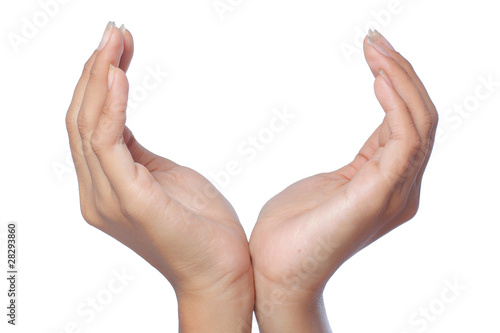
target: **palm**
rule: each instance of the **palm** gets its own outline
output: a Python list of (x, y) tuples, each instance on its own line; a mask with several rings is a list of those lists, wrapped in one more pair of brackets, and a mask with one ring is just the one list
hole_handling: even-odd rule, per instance
[[(214, 283), (224, 278), (238, 277), (248, 272), (249, 264), (248, 244), (244, 231), (232, 206), (208, 180), (192, 169), (178, 165), (169, 160), (154, 154), (145, 149), (137, 143), (127, 128), (124, 133), (124, 139), (135, 162), (145, 167), (147, 171), (154, 179), (154, 184), (145, 196), (138, 196), (138, 200), (145, 210), (154, 210), (161, 206), (159, 215), (166, 218), (154, 224), (154, 228), (148, 228), (146, 239), (156, 246), (156, 250), (160, 251), (162, 260), (154, 264), (161, 271), (168, 276), (173, 267), (163, 267), (163, 262), (176, 263), (175, 272), (186, 275), (185, 281), (190, 276), (202, 276), (213, 275), (208, 283)], [(153, 263), (158, 255), (152, 255), (146, 254), (147, 260)], [(181, 248), (185, 249), (181, 255), (173, 248)], [(176, 276), (174, 280), (181, 280)]]
[(273, 283), (279, 284), (293, 280), (307, 290), (316, 290), (322, 286), (342, 263), (355, 253), (382, 235), (397, 218), (386, 218), (384, 225), (371, 223), (377, 216), (385, 218), (385, 211), (391, 208), (383, 204), (380, 186), (384, 181), (379, 169), (385, 145), (389, 142), (388, 136), (384, 135), (386, 123), (382, 124), (368, 140), (353, 162), (335, 172), (320, 174), (304, 179), (290, 186), (270, 200), (261, 211), (250, 241), (255, 274)]
[[(284, 278), (293, 278), (299, 276), (304, 259), (310, 257), (314, 253), (318, 240), (335, 227), (340, 221), (328, 221), (331, 223), (324, 223), (324, 217), (320, 215), (322, 211), (321, 207), (328, 201), (327, 205), (343, 205), (344, 199), (342, 192), (350, 182), (344, 178), (340, 177), (335, 173), (319, 174), (295, 183), (273, 198), (265, 205), (261, 212), (257, 223), (252, 234), (250, 242), (255, 274), (261, 276), (274, 283), (283, 283)], [(306, 286), (301, 283), (303, 287), (315, 289), (314, 285), (320, 281), (328, 269), (321, 268), (319, 279), (312, 279), (309, 275), (307, 279), (311, 285)]]

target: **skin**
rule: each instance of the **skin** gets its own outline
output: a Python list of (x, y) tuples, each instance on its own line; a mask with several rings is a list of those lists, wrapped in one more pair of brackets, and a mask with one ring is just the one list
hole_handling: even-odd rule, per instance
[(386, 114), (383, 122), (373, 133), (351, 163), (336, 171), (316, 175), (293, 184), (274, 197), (263, 207), (249, 242), (233, 208), (208, 180), (196, 172), (150, 152), (139, 144), (125, 124), (125, 114), (129, 88), (126, 73), (133, 55), (133, 41), (130, 32), (112, 26), (107, 28), (100, 46), (92, 55), (85, 66), (66, 117), (72, 155), (77, 171), (82, 215), (88, 223), (115, 238), (139, 254), (167, 278), (175, 290), (179, 305), (179, 331), (184, 332), (250, 332), (254, 307), (261, 332), (330, 332), (322, 297), (325, 285), (338, 268), (354, 254), (413, 217), (418, 208), (422, 177), (432, 150), (438, 118), (436, 110), (423, 85), (408, 62), (377, 32), (364, 42), (365, 57), (375, 78), (375, 94)]
[[(412, 218), (417, 213), (422, 177), (432, 150), (438, 118), (436, 110), (424, 87), (408, 61), (390, 47), (387, 41), (380, 34), (375, 41), (380, 51), (368, 43), (368, 37), (364, 42), (364, 55), (375, 78), (374, 88), (376, 96), (386, 115), (382, 123), (369, 138), (351, 163), (336, 171), (316, 175), (293, 184), (267, 202), (260, 213), (250, 241), (256, 292), (256, 313), (261, 332), (330, 332), (322, 297), (323, 288), (336, 270), (350, 257), (390, 231)], [(380, 74), (383, 69), (387, 79)]]
[(129, 85), (125, 73), (133, 56), (133, 41), (130, 32), (108, 27), (105, 33), (109, 38), (102, 50), (96, 50), (85, 65), (83, 73), (77, 85), (66, 119), (72, 154), (78, 178), (82, 215), (88, 223), (115, 238), (139, 254), (166, 277), (175, 290), (179, 304), (179, 327), (181, 332), (250, 332), (254, 301), (253, 276), (247, 238), (233, 208), (209, 181), (194, 171), (152, 153), (140, 145), (125, 124)]

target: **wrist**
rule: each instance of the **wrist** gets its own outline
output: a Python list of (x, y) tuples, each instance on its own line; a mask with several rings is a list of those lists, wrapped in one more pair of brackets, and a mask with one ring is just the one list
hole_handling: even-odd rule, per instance
[(323, 287), (316, 290), (307, 290), (304, 288), (293, 288), (280, 284), (272, 283), (257, 276), (255, 278), (256, 289), (255, 312), (259, 326), (260, 332), (264, 333), (273, 332), (301, 332), (308, 333), (331, 332), (326, 313), (322, 295)]
[(187, 333), (194, 332), (228, 332), (251, 333), (252, 316), (254, 308), (254, 294), (253, 279), (251, 275), (238, 281), (226, 286), (219, 286), (196, 292), (176, 292), (178, 301), (179, 327), (179, 332)]
[(271, 308), (269, 303), (262, 303), (256, 300), (256, 314), (260, 332), (264, 333), (279, 332), (325, 333), (331, 332), (322, 298), (312, 301), (293, 304), (274, 304)]

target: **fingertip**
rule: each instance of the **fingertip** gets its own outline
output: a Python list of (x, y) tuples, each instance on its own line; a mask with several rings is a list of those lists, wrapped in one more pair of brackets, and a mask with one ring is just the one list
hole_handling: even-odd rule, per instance
[(397, 66), (397, 62), (393, 55), (396, 52), (386, 48), (386, 46), (373, 35), (371, 36), (366, 36), (363, 43), (365, 59), (372, 73), (375, 77), (380, 75), (380, 71), (384, 68), (388, 70), (396, 64)]
[(122, 70), (126, 72), (128, 69), (132, 60), (134, 52), (134, 42), (133, 37), (129, 30), (125, 29), (122, 30), (124, 42), (124, 49), (120, 62), (119, 66)]
[(118, 68), (111, 65), (109, 66), (108, 83), (110, 86), (96, 129), (93, 134), (91, 143), (94, 150), (99, 156), (101, 152), (107, 152), (109, 148), (118, 142), (123, 133), (126, 120), (126, 112), (128, 96), (127, 94), (128, 84), (124, 73)]
[(121, 113), (125, 113), (126, 111), (128, 99), (128, 93), (129, 85), (128, 80), (124, 72), (120, 68), (110, 65), (109, 69), (108, 80), (108, 84), (109, 88), (107, 97), (105, 103), (107, 107), (108, 112)]
[(384, 80), (391, 88), (395, 88), (394, 87), (391, 80), (390, 79), (386, 73), (382, 68), (379, 73), (379, 74)]
[(129, 84), (128, 79), (125, 73), (121, 68), (110, 65), (108, 77), (108, 86), (109, 90), (115, 93), (121, 94), (128, 95)]
[[(380, 142), (384, 145), (384, 151), (380, 157), (381, 165), (384, 169), (388, 170), (388, 175), (404, 175), (412, 160), (420, 144), (418, 132), (407, 107), (394, 91), (394, 94), (388, 94), (386, 98), (379, 98), (380, 104), (386, 113), (387, 127), (384, 132), (384, 136), (379, 138)], [(380, 84), (388, 89), (392, 89), (380, 78)], [(393, 177), (395, 181), (399, 177)]]
[(372, 59), (372, 55), (375, 54), (373, 49), (368, 42), (369, 35), (366, 35), (363, 41), (363, 50), (366, 61), (368, 62)]
[(128, 29), (124, 28), (122, 31), (124, 39), (124, 42), (127, 47), (132, 47), (133, 49), (134, 43), (133, 37), (131, 33)]
[[(89, 83), (86, 87), (90, 95), (97, 96), (96, 92), (102, 89), (107, 80), (107, 86), (109, 90), (114, 77), (112, 76), (113, 68), (117, 67), (123, 52), (123, 39), (121, 31), (114, 26), (111, 31), (110, 35), (102, 49), (94, 52), (92, 64), (89, 70)], [(101, 97), (105, 97), (104, 93), (100, 93)]]
[(374, 83), (374, 90), (377, 98), (380, 102), (387, 100), (390, 95), (396, 93), (391, 82), (386, 79), (379, 71), (379, 73), (376, 77)]
[(111, 32), (109, 39), (106, 43), (98, 53), (98, 59), (111, 64), (117, 67), (124, 51), (124, 40), (123, 35), (119, 28), (114, 27)]
[(112, 86), (113, 83), (116, 70), (115, 70), (116, 68), (111, 64), (110, 64), (108, 72), (108, 90), (110, 90)]
[(86, 62), (84, 65), (84, 74), (87, 73), (89, 73), (91, 68), (92, 68), (94, 63), (95, 63), (96, 58), (99, 51), (98, 50), (94, 50), (94, 51), (90, 57)]
[[(404, 128), (411, 123), (411, 119), (409, 114), (407, 110), (407, 106), (393, 87), (383, 76), (384, 75), (379, 74), (375, 79), (374, 88), (376, 97), (387, 116), (388, 123), (392, 131), (401, 124), (405, 124)], [(403, 123), (399, 122), (404, 119)], [(400, 124), (396, 126), (396, 124)]]

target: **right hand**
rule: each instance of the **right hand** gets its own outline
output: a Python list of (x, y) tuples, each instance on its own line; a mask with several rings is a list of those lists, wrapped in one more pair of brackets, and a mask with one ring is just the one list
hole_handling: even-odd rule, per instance
[(253, 276), (246, 236), (235, 212), (229, 203), (208, 180), (194, 171), (152, 153), (140, 145), (125, 124), (129, 85), (125, 73), (131, 61), (133, 50), (132, 36), (127, 30), (121, 31), (113, 25), (106, 29), (105, 44), (90, 57), (78, 83), (66, 117), (72, 155), (77, 172), (82, 214), (87, 222), (128, 246), (161, 272), (171, 283), (179, 299), (205, 300), (230, 295), (232, 290), (238, 289), (236, 304), (250, 311), (250, 321), (253, 308)]

